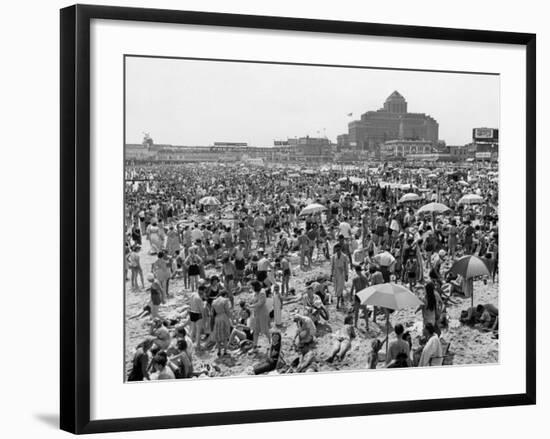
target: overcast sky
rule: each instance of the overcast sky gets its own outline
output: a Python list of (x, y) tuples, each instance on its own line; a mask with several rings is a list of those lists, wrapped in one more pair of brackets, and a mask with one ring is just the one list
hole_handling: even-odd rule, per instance
[(499, 76), (484, 75), (305, 66), (126, 57), (126, 143), (141, 143), (144, 132), (149, 132), (155, 143), (182, 145), (211, 145), (215, 142), (246, 142), (250, 145), (271, 146), (274, 140), (292, 137), (325, 135), (335, 142), (337, 135), (348, 132), (347, 123), (369, 110), (377, 110), (395, 89), (407, 99), (409, 112), (427, 113), (439, 122), (439, 138), (451, 145), (461, 145), (470, 142), (473, 127), (499, 127)]

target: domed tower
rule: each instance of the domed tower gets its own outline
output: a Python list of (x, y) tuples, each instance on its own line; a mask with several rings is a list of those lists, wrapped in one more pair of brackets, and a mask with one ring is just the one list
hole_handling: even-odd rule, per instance
[(391, 113), (399, 113), (397, 114), (407, 113), (407, 103), (405, 99), (398, 91), (394, 91), (386, 100), (384, 104), (384, 110)]

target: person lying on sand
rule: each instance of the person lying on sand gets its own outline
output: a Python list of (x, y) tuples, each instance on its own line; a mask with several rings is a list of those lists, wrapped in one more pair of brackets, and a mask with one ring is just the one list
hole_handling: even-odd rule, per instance
[(355, 337), (355, 329), (353, 323), (353, 315), (348, 315), (344, 320), (344, 325), (334, 336), (332, 351), (330, 356), (325, 360), (329, 363), (331, 363), (335, 360), (342, 361), (346, 354), (351, 348), (351, 342)]
[(136, 314), (129, 317), (128, 316), (128, 320), (138, 319), (150, 316), (151, 312), (151, 308), (149, 304), (149, 302), (147, 302), (147, 304), (143, 307), (141, 311), (140, 311)]
[(475, 307), (471, 307), (467, 310), (463, 310), (461, 313), (460, 321), (465, 324), (472, 325), (480, 324), (481, 328), (488, 329), (492, 329), (498, 317), (498, 308), (492, 304), (488, 304), (484, 305), (480, 304)]

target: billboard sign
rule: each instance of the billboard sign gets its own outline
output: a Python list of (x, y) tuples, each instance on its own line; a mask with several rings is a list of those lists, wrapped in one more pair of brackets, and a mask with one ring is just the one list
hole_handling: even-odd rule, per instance
[(475, 157), (477, 159), (491, 159), (492, 153), (490, 152), (476, 152)]
[(473, 128), (473, 140), (476, 141), (494, 142), (498, 141), (498, 129), (488, 128)]

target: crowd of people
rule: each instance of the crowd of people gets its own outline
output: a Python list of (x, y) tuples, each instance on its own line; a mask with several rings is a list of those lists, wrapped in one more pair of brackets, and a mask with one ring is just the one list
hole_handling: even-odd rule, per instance
[[(449, 270), (455, 260), (465, 255), (476, 255), (487, 265), (489, 274), (482, 281), (495, 282), (498, 276), (498, 176), (495, 167), (478, 165), (464, 168), (449, 164), (431, 169), (385, 163), (373, 168), (332, 169), (327, 167), (311, 169), (223, 165), (135, 165), (126, 167), (125, 218), (127, 232), (125, 265), (128, 294), (142, 298), (143, 306), (138, 313), (126, 318), (142, 320), (147, 332), (129, 360), (128, 381), (216, 376), (225, 357), (250, 355), (253, 374), (319, 371), (319, 365), (342, 363), (359, 337), (371, 339), (365, 369), (449, 365), (451, 341), (441, 337), (449, 324), (448, 309), (472, 294), (473, 280)], [(392, 321), (393, 309), (365, 305), (358, 294), (367, 287), (390, 282), (405, 286), (421, 299), (422, 334), (416, 344), (404, 322)], [(488, 302), (463, 310), (460, 322), (498, 336), (498, 307)], [(331, 333), (331, 348), (321, 353), (317, 342), (320, 334), (326, 334), (334, 323), (339, 328)], [(446, 207), (440, 212), (423, 212), (421, 207), (433, 201)], [(391, 335), (391, 341), (372, 332), (378, 326)], [(217, 360), (204, 363), (204, 353), (214, 352)], [(464, 195), (474, 195), (473, 202), (462, 202)]]

